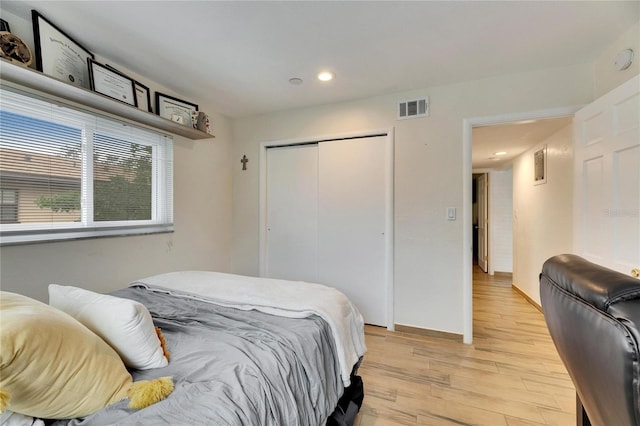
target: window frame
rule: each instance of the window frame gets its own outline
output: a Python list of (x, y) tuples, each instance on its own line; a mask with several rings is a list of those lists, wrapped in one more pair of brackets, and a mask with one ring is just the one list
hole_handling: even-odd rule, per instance
[[(80, 125), (81, 135), (81, 190), (80, 222), (71, 221), (61, 222), (50, 221), (26, 223), (0, 223), (0, 246), (18, 244), (77, 239), (134, 235), (173, 232), (173, 137), (165, 133), (108, 115), (99, 113), (92, 109), (70, 102), (48, 96), (20, 90), (16, 88), (0, 85), (0, 94), (3, 98), (0, 108), (9, 112), (76, 128)], [(121, 140), (127, 143), (151, 146), (151, 219), (134, 220), (96, 221), (94, 215), (94, 174), (94, 135), (100, 135)], [(72, 111), (74, 118), (68, 120), (57, 115), (54, 121), (50, 116), (38, 114), (38, 110), (26, 114), (19, 106), (19, 102), (35, 105), (52, 104), (52, 109), (58, 107)], [(13, 103), (5, 102), (8, 94)], [(77, 116), (87, 119), (78, 121)]]

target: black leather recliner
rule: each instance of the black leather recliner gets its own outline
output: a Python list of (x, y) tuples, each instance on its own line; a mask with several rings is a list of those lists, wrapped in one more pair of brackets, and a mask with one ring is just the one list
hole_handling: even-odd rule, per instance
[(540, 294), (544, 316), (555, 346), (575, 386), (577, 395), (577, 424), (600, 426), (640, 426), (640, 280), (600, 266), (574, 255), (559, 255), (549, 259), (544, 263), (540, 277)]

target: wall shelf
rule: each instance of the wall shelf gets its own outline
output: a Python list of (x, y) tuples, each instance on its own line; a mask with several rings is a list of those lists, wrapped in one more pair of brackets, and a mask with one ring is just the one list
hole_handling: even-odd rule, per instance
[(121, 118), (166, 132), (195, 140), (214, 138), (214, 136), (202, 131), (176, 123), (152, 113), (147, 112), (87, 89), (71, 85), (34, 70), (13, 64), (5, 60), (0, 60), (0, 79), (2, 83), (20, 89), (38, 92), (50, 95), (101, 111)]

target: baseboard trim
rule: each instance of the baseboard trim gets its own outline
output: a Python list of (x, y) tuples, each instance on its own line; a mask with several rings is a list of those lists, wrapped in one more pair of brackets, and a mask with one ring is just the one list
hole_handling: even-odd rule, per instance
[(542, 313), (542, 309), (541, 305), (540, 305), (516, 285), (512, 283), (512, 288), (524, 298), (539, 311)]
[(420, 335), (423, 336), (440, 338), (457, 342), (463, 342), (463, 335), (461, 334), (447, 332), (428, 329), (410, 326), (398, 324), (395, 324), (395, 331), (397, 332)]

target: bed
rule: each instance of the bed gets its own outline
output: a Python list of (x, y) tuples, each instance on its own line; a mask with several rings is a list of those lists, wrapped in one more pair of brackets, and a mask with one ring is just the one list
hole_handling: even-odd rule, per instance
[[(134, 381), (148, 380), (163, 376), (173, 377), (174, 389), (167, 398), (138, 411), (127, 407), (127, 400), (122, 400), (86, 417), (46, 422), (57, 426), (140, 425), (312, 425), (337, 424), (354, 415), (362, 401), (362, 383), (356, 372), (365, 350), (363, 320), (357, 309), (343, 294), (332, 288), (314, 284), (200, 271), (186, 271), (158, 275), (135, 281), (126, 288), (113, 292), (112, 296), (139, 302), (147, 308), (155, 325), (161, 329), (171, 356), (167, 366), (142, 370), (128, 369)], [(349, 407), (352, 415), (344, 416)]]

